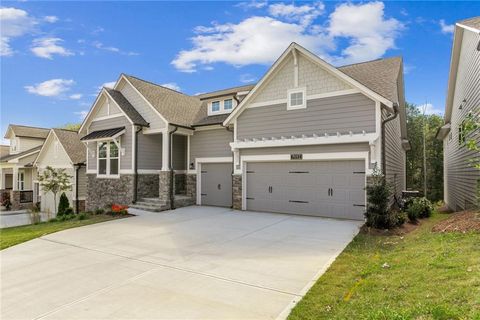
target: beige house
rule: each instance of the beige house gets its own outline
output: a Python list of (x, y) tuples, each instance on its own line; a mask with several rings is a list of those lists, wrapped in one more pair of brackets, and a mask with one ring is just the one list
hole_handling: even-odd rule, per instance
[(465, 119), (470, 115), (480, 117), (480, 17), (476, 17), (465, 20), (456, 23), (455, 28), (449, 75), (445, 115), (445, 125), (437, 132), (437, 138), (443, 140), (444, 152), (444, 201), (451, 210), (461, 210), (479, 206), (478, 191), (480, 184), (480, 170), (473, 168), (473, 162), (480, 162), (480, 153), (467, 149), (466, 144), (467, 139), (473, 139), (480, 144), (480, 134), (479, 129), (470, 133), (465, 131)]
[(2, 148), (2, 155), (0, 158), (0, 188), (2, 195), (9, 192), (13, 210), (21, 209), (30, 207), (37, 201), (38, 191), (38, 184), (33, 180), (36, 175), (36, 170), (33, 164), (48, 134), (49, 129), (25, 126), (21, 125), (9, 125), (6, 132), (5, 136), (10, 142), (8, 154), (6, 148)]
[[(51, 129), (46, 139), (33, 164), (39, 174), (48, 166), (57, 169), (65, 169), (65, 171), (71, 178), (71, 189), (64, 192), (69, 200), (70, 205), (77, 213), (85, 210), (85, 189), (86, 169), (85, 165), (86, 159), (86, 149), (84, 145), (80, 140), (77, 132), (63, 129)], [(54, 202), (54, 197), (53, 193), (44, 191), (40, 185), (39, 194), (39, 199), (41, 206), (41, 211), (49, 213), (55, 213), (58, 205), (60, 194), (57, 195), (57, 203)]]

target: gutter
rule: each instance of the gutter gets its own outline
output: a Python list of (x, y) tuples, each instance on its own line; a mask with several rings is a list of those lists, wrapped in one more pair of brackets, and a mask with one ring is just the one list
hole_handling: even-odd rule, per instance
[(135, 165), (134, 168), (134, 183), (133, 198), (132, 203), (134, 204), (137, 202), (138, 198), (138, 135), (141, 130), (142, 132), (142, 127), (140, 127), (135, 130), (135, 141), (134, 160)]
[(169, 165), (170, 173), (170, 186), (169, 190), (170, 204), (170, 209), (173, 210), (175, 209), (174, 198), (174, 179), (173, 158), (173, 134), (178, 130), (179, 126), (175, 125), (175, 130), (169, 132), (169, 139), (170, 147), (169, 145), (170, 157)]
[[(393, 120), (398, 116), (399, 112), (399, 108), (398, 103), (394, 103), (393, 106), (394, 113), (389, 115), (387, 118), (382, 121), (381, 126), (381, 133), (382, 155), (382, 173), (386, 179), (386, 153), (385, 148), (386, 146), (385, 129), (387, 123)], [(390, 110), (388, 109), (382, 103), (381, 108), (385, 110)]]

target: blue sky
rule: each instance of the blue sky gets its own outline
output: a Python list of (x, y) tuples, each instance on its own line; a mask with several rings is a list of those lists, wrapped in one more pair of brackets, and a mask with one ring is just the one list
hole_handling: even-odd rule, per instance
[(3, 133), (9, 123), (49, 127), (81, 121), (82, 115), (90, 108), (101, 85), (115, 81), (122, 72), (161, 84), (166, 84), (189, 95), (257, 81), (291, 41), (295, 41), (336, 65), (399, 55), (404, 57), (406, 94), (407, 101), (418, 104), (429, 103), (429, 112), (441, 112), (444, 105), (454, 22), (480, 14), (480, 2), (262, 2), (29, 2), (4, 2), (0, 10), (2, 32), (0, 40), (1, 68), (1, 128)]

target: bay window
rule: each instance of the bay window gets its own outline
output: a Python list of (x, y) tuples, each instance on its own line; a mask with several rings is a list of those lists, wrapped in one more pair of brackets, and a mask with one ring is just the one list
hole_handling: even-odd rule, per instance
[(98, 152), (97, 150), (98, 157), (98, 165), (97, 172), (98, 176), (118, 176), (119, 172), (119, 149), (116, 143), (112, 141), (108, 141), (104, 142), (98, 142)]

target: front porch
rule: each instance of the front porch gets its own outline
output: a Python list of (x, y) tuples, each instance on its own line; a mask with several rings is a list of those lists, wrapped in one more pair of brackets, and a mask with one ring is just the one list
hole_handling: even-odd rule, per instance
[[(13, 165), (15, 166), (2, 166), (0, 169), (0, 203), (4, 203), (4, 200), (8, 198), (10, 202), (10, 210), (20, 210), (31, 209), (38, 200), (38, 184), (34, 182), (34, 179), (36, 171), (34, 167), (22, 167)], [(2, 206), (2, 211), (6, 211), (6, 207)]]

